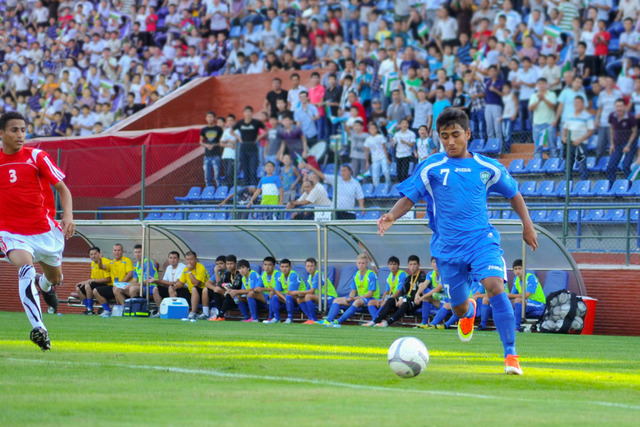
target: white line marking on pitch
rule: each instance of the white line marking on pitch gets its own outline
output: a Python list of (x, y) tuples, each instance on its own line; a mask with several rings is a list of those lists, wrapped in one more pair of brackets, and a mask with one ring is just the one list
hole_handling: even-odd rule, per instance
[[(491, 395), (435, 390), (409, 389), (393, 387), (374, 386), (339, 382), (333, 381), (288, 377), (221, 372), (213, 370), (194, 369), (166, 366), (139, 365), (97, 363), (43, 360), (33, 359), (5, 358), (0, 360), (7, 360), (19, 362), (50, 364), (96, 367), (110, 367), (157, 371), (188, 374), (205, 375), (222, 378), (246, 379), (267, 381), (296, 383), (376, 391), (391, 392), (406, 392), (455, 397), (468, 397), (482, 399), (501, 399), (497, 396)], [(601, 406), (627, 409), (640, 410), (640, 405), (633, 405), (620, 403), (596, 401), (581, 401), (582, 404), (591, 404)], [(515, 398), (515, 400), (526, 402), (538, 402), (541, 400), (535, 399)]]

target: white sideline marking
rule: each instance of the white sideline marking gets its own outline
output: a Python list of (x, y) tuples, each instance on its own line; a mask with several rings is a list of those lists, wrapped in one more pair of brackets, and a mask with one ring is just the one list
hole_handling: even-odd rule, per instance
[[(106, 367), (125, 368), (137, 370), (146, 370), (188, 374), (205, 375), (222, 378), (247, 379), (278, 382), (285, 382), (327, 386), (364, 390), (390, 392), (404, 392), (453, 397), (458, 397), (500, 400), (499, 396), (480, 394), (434, 390), (411, 389), (365, 385), (332, 381), (300, 378), (222, 372), (213, 370), (194, 369), (166, 366), (114, 364), (47, 360), (10, 358), (0, 358), (0, 361), (5, 360), (20, 362), (64, 365), (96, 367)], [(583, 404), (590, 404), (607, 407), (613, 407), (625, 409), (640, 410), (640, 405), (634, 405), (619, 403), (596, 401), (579, 401)], [(537, 402), (542, 401), (537, 399), (511, 398), (523, 402)]]

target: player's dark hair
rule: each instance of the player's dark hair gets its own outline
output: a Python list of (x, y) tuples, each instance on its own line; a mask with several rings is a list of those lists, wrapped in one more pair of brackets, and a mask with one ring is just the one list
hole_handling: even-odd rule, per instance
[(300, 76), (298, 73), (293, 73), (290, 77), (290, 79), (294, 79), (292, 78), (297, 77), (299, 80)]
[(433, 261), (437, 259), (433, 256), (431, 256), (430, 260)]
[(391, 263), (400, 264), (399, 258), (395, 256), (391, 256), (388, 260), (387, 264)]
[(180, 259), (180, 255), (179, 252), (175, 251), (170, 251), (168, 255), (175, 255), (179, 258), (177, 259)]
[(266, 165), (270, 164), (275, 167), (275, 163), (271, 161), (268, 161), (264, 164)]
[(250, 264), (246, 259), (242, 259), (237, 262), (237, 267), (238, 269), (242, 267), (250, 268)]
[(306, 94), (304, 95), (308, 96), (308, 92), (306, 91), (300, 91), (298, 95), (301, 96), (299, 95)]
[(232, 114), (230, 114), (226, 117), (229, 118), (231, 118), (235, 120), (236, 118), (236, 116)]
[(191, 255), (194, 256), (196, 258), (197, 258), (197, 254), (193, 251), (189, 251), (184, 255), (187, 256)]
[(95, 251), (94, 250), (98, 252), (99, 253), (101, 253), (101, 251), (99, 247), (95, 246), (93, 248), (92, 246), (89, 250), (89, 254), (91, 251)]
[(273, 264), (274, 266), (276, 263), (276, 259), (272, 256), (268, 256), (263, 259), (263, 262), (269, 262)]
[(249, 111), (253, 112), (253, 108), (250, 106), (248, 105), (244, 107), (244, 111), (250, 110)]
[(305, 260), (305, 264), (309, 262), (310, 263), (315, 264), (313, 265), (317, 265), (317, 260), (315, 258), (311, 257), (310, 257)]
[(221, 255), (216, 258), (216, 263), (220, 261), (222, 262), (226, 262), (227, 258), (225, 256)]
[(11, 120), (20, 120), (24, 121), (26, 126), (27, 121), (25, 117), (21, 114), (19, 112), (13, 111), (12, 112), (8, 112), (4, 114), (0, 117), (0, 130), (1, 130), (5, 131), (7, 123)]
[(311, 77), (320, 77), (319, 73), (317, 72), (313, 72), (311, 75)]
[(136, 244), (135, 246), (134, 244), (134, 249), (142, 249), (142, 245), (140, 244)]
[(416, 255), (410, 255), (408, 258), (408, 262), (416, 261), (419, 265), (420, 261), (420, 260), (418, 256)]
[(279, 78), (277, 77), (272, 80), (273, 81), (277, 81), (281, 83), (282, 83), (282, 80)]
[(442, 128), (447, 128), (459, 124), (465, 132), (469, 129), (469, 119), (466, 113), (462, 110), (451, 107), (446, 107), (443, 111), (438, 117), (436, 121), (436, 129), (438, 133)]
[(124, 249), (122, 244), (120, 243), (116, 243), (115, 242), (114, 247), (117, 246), (121, 248), (122, 249)]
[(625, 104), (625, 102), (623, 98), (619, 98), (615, 100), (615, 103), (619, 103), (620, 102), (624, 104)]
[(518, 267), (522, 267), (523, 264), (522, 259), (517, 259), (513, 262), (512, 267), (513, 268)]
[(226, 256), (226, 261), (229, 262), (237, 262), (237, 259), (235, 255), (231, 254)]
[(214, 111), (209, 111), (205, 114), (208, 115), (214, 115), (212, 116), (216, 117), (216, 115)]
[(420, 128), (425, 128), (425, 131), (426, 129), (428, 133), (428, 127), (426, 125), (422, 125), (420, 126), (419, 126), (418, 130), (422, 129)]
[(283, 258), (280, 262), (280, 266), (285, 265), (291, 265), (291, 261), (289, 259), (285, 258)]

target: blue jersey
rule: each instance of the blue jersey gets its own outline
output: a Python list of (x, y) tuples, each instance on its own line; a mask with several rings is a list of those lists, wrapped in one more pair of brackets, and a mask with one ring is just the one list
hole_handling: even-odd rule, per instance
[(431, 242), (431, 255), (437, 258), (450, 259), (474, 253), (480, 248), (493, 243), (500, 243), (499, 232), (489, 224), (486, 199), (489, 192), (497, 192), (510, 200), (518, 194), (518, 184), (498, 161), (475, 153), (469, 158), (450, 158), (444, 153), (436, 153), (418, 165), (412, 176), (398, 186), (399, 193), (417, 204), (421, 199), (426, 201), (430, 227), (433, 231)]
[(158, 278), (158, 273), (155, 266), (155, 262), (148, 260), (150, 259), (145, 259), (142, 266), (140, 262), (136, 262), (134, 266), (133, 277), (137, 279), (137, 281), (141, 283), (149, 277), (154, 278)]
[(242, 277), (243, 290), (244, 289), (253, 289), (257, 287), (262, 287), (262, 282), (260, 277), (257, 272), (251, 270), (248, 278), (246, 277)]
[(485, 294), (486, 292), (485, 288), (483, 286), (480, 282), (476, 281), (475, 280), (472, 284), (471, 288), (470, 295), (471, 296), (475, 295), (476, 293)]
[[(285, 293), (289, 291), (298, 291), (300, 287), (301, 280), (299, 276), (295, 271), (291, 270), (289, 275), (290, 276), (286, 277), (281, 273), (280, 277), (276, 284), (276, 290)], [(284, 289), (283, 282), (286, 287), (288, 289)]]

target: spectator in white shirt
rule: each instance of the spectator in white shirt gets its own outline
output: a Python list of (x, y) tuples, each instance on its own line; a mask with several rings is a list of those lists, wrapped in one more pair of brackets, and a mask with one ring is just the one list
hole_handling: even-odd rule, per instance
[(609, 76), (616, 77), (619, 75), (623, 65), (623, 60), (628, 58), (631, 62), (631, 65), (634, 66), (640, 62), (640, 36), (637, 32), (633, 31), (633, 27), (634, 21), (630, 18), (625, 18), (623, 22), (625, 30), (620, 36), (619, 39), (620, 44), (619, 49), (623, 51), (623, 57), (617, 60), (609, 63), (606, 67), (606, 71)]
[[(390, 161), (386, 145), (386, 139), (379, 131), (377, 124), (374, 122), (369, 122), (369, 135), (366, 139), (364, 145), (367, 161), (367, 169), (370, 169), (374, 187), (378, 186), (380, 182), (380, 178), (381, 172), (384, 176), (386, 185), (390, 185), (390, 170), (389, 172)], [(369, 154), (371, 158), (371, 162), (369, 165)]]
[(528, 106), (529, 100), (535, 91), (538, 75), (532, 67), (531, 59), (525, 56), (522, 60), (522, 68), (519, 69), (516, 74), (513, 83), (516, 88), (519, 89), (520, 116), (520, 120), (523, 130), (531, 130), (531, 116), (529, 113)]
[(96, 115), (92, 112), (90, 110), (89, 106), (85, 105), (82, 108), (82, 114), (78, 115), (77, 126), (75, 127), (79, 128), (80, 136), (85, 136), (92, 135), (93, 133), (94, 126), (96, 122)]
[(449, 45), (453, 47), (457, 44), (458, 34), (457, 36), (458, 26), (458, 21), (450, 16), (446, 8), (443, 7), (438, 10), (437, 17), (431, 36), (439, 41), (443, 45)]
[(393, 135), (392, 143), (396, 149), (397, 174), (400, 182), (404, 181), (408, 176), (409, 166), (413, 156), (413, 151), (416, 140), (416, 136), (414, 132), (409, 129), (409, 120), (403, 119), (399, 124), (400, 130)]

